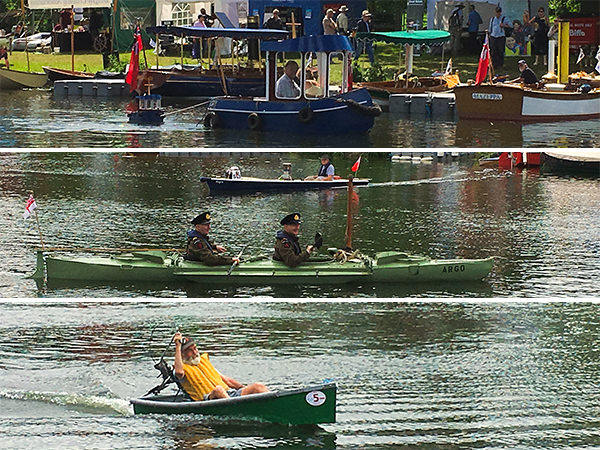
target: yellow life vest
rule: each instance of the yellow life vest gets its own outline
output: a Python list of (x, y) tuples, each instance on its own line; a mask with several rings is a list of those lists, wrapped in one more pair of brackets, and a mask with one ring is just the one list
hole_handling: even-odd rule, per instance
[(183, 364), (184, 376), (180, 381), (183, 388), (190, 396), (193, 400), (200, 401), (204, 399), (204, 395), (208, 394), (217, 386), (221, 386), (226, 390), (230, 388), (223, 380), (218, 372), (209, 360), (208, 353), (203, 353), (200, 357), (200, 363), (196, 366)]

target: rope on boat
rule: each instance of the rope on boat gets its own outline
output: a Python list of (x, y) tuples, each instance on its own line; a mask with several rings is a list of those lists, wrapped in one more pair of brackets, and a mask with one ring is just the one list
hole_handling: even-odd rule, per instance
[(333, 256), (334, 259), (342, 264), (346, 263), (347, 261), (360, 258), (363, 255), (361, 255), (359, 250), (356, 250), (352, 252), (347, 251), (339, 248)]
[(204, 102), (203, 102), (192, 106), (177, 110), (166, 113), (163, 115), (166, 116), (171, 115), (176, 113), (180, 113), (184, 111), (202, 106), (203, 106), (209, 103), (211, 101), (209, 100)]

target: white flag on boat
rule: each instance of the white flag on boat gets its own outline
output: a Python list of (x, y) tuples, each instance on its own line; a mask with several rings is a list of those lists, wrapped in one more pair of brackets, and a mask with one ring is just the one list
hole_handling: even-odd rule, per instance
[(29, 218), (32, 213), (37, 207), (34, 197), (30, 194), (26, 204), (26, 209), (23, 215), (24, 220), (25, 219)]
[(585, 55), (585, 54), (582, 47), (580, 47), (579, 52), (578, 58), (577, 59), (576, 64), (578, 64), (584, 59)]
[(596, 56), (597, 57), (595, 57), (598, 62), (595, 67), (596, 72), (599, 74), (600, 74), (600, 47), (599, 45), (598, 50)]
[(149, 42), (149, 45), (153, 48), (157, 47), (156, 46), (156, 42), (151, 38)]
[(448, 61), (445, 72), (445, 75), (447, 75), (451, 73), (452, 71), (452, 59), (451, 57)]

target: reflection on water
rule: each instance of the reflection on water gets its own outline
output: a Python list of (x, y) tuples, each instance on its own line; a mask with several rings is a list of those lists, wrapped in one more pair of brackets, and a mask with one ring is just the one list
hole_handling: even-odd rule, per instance
[[(317, 303), (181, 303), (89, 304), (41, 305), (1, 304), (0, 343), (0, 424), (3, 446), (10, 448), (213, 448), (374, 448), (461, 448), (474, 447), (497, 448), (595, 448), (600, 434), (597, 343), (600, 338), (600, 317), (595, 304), (565, 304)], [(226, 418), (193, 416), (133, 416), (127, 400), (141, 395), (157, 383), (152, 361), (162, 355), (176, 327), (193, 338), (221, 372), (245, 382), (263, 381), (276, 390), (319, 383), (329, 377), (338, 383), (337, 423), (313, 427), (294, 427), (249, 423)], [(167, 348), (167, 359), (171, 360), (173, 348)]]
[[(26, 90), (13, 92), (0, 92), (0, 147), (174, 147), (196, 148), (231, 147), (335, 147), (339, 148), (460, 147), (600, 147), (600, 139), (597, 132), (600, 120), (531, 124), (522, 124), (507, 122), (452, 121), (427, 118), (421, 115), (410, 117), (385, 113), (377, 119), (370, 134), (358, 136), (338, 136), (328, 139), (315, 136), (290, 135), (283, 130), (279, 133), (263, 133), (247, 131), (205, 130), (200, 119), (204, 113), (203, 108), (195, 108), (167, 116), (161, 127), (132, 125), (127, 122), (125, 109), (128, 99), (66, 98), (54, 99), (50, 90)], [(163, 104), (167, 113), (199, 103), (198, 99), (165, 98)]]
[[(294, 177), (303, 177), (316, 171), (315, 161), (302, 154), (221, 154), (191, 158), (155, 156), (123, 159), (108, 153), (21, 153), (0, 155), (0, 206), (6, 213), (0, 220), (5, 233), (0, 238), (0, 280), (4, 296), (83, 296), (246, 297), (253, 296), (292, 297), (527, 296), (597, 296), (597, 279), (600, 274), (600, 230), (589, 225), (599, 221), (599, 178), (557, 177), (530, 170), (510, 172), (479, 168), (472, 160), (426, 165), (392, 163), (384, 156), (364, 155), (360, 176), (373, 178), (370, 186), (357, 189), (359, 200), (355, 204), (353, 245), (365, 254), (394, 249), (437, 258), (496, 258), (492, 273), (484, 282), (423, 284), (365, 284), (342, 286), (213, 287), (190, 284), (138, 283), (54, 283), (42, 287), (24, 276), (32, 272), (36, 262), (32, 248), (40, 245), (35, 221), (21, 219), (28, 192), (35, 191), (44, 237), (48, 246), (112, 248), (183, 248), (189, 220), (204, 209), (213, 212), (213, 238), (235, 254), (247, 244), (246, 255), (271, 255), (280, 218), (294, 210), (303, 214), (302, 243), (319, 231), (324, 235), (324, 248), (345, 246), (346, 192), (341, 190), (211, 196), (206, 187), (198, 181), (201, 175), (221, 175), (230, 165), (239, 165), (244, 174), (262, 177), (277, 177), (284, 161), (292, 163)], [(356, 156), (338, 156), (335, 162), (339, 173), (348, 172)]]

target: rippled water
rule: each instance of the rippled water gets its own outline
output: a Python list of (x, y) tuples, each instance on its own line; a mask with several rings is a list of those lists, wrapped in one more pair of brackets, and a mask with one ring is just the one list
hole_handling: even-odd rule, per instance
[[(519, 304), (287, 303), (72, 304), (0, 304), (0, 425), (2, 448), (307, 448), (399, 448), (595, 448), (600, 440), (600, 401), (598, 348), (600, 321), (597, 304)], [(134, 416), (128, 402), (157, 384), (151, 360), (162, 354), (176, 325), (199, 342), (219, 370), (244, 382), (262, 380), (274, 389), (311, 385), (332, 377), (338, 384), (337, 423), (311, 428), (249, 423), (197, 416)]]
[[(239, 164), (244, 174), (270, 178), (280, 173), (282, 161), (292, 161), (294, 176), (305, 176), (316, 170), (314, 156), (299, 153), (243, 154), (218, 153), (201, 157), (145, 156), (130, 159), (116, 158), (110, 153), (24, 153), (0, 154), (0, 209), (5, 212), (0, 218), (0, 288), (3, 297), (119, 297), (123, 296), (204, 297), (438, 297), (442, 296), (483, 297), (597, 296), (600, 271), (600, 178), (560, 177), (531, 170), (510, 172), (479, 168), (470, 157), (433, 165), (392, 163), (383, 155), (364, 154), (359, 175), (374, 179), (369, 187), (356, 189), (360, 197), (354, 218), (353, 245), (366, 254), (393, 249), (440, 258), (496, 258), (491, 275), (482, 282), (438, 284), (373, 284), (342, 286), (282, 286), (214, 288), (185, 284), (170, 286), (163, 283), (116, 283), (104, 285), (69, 282), (39, 286), (26, 276), (36, 267), (33, 248), (40, 245), (35, 221), (21, 219), (29, 190), (35, 192), (43, 235), (47, 246), (116, 248), (145, 247), (183, 248), (190, 218), (209, 208), (214, 218), (213, 237), (235, 253), (248, 243), (247, 255), (270, 254), (281, 217), (292, 211), (300, 211), (305, 220), (302, 231), (303, 243), (318, 230), (324, 234), (326, 247), (344, 247), (346, 196), (345, 190), (227, 196), (212, 196), (198, 178), (202, 175), (221, 175), (226, 167)], [(347, 172), (357, 155), (335, 155), (338, 172)]]
[[(126, 112), (127, 99), (64, 98), (54, 99), (51, 90), (25, 90), (16, 92), (0, 92), (0, 147), (196, 147), (200, 148), (231, 147), (335, 147), (339, 148), (442, 147), (600, 147), (599, 127), (600, 120), (533, 124), (502, 122), (461, 121), (432, 119), (421, 116), (408, 117), (385, 113), (376, 120), (374, 128), (368, 135), (327, 137), (291, 136), (284, 130), (280, 133), (233, 132), (224, 130), (205, 130), (200, 122), (204, 112), (201, 107), (166, 116), (164, 125), (159, 127), (131, 125), (127, 123)], [(199, 99), (164, 98), (164, 106), (167, 113), (200, 103)]]

